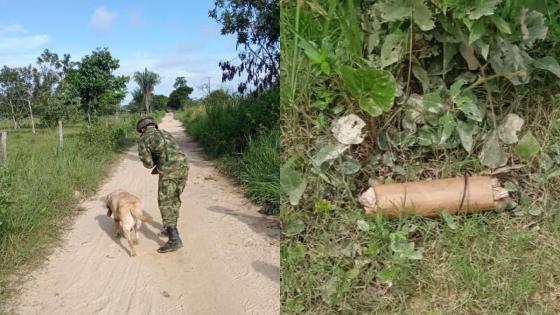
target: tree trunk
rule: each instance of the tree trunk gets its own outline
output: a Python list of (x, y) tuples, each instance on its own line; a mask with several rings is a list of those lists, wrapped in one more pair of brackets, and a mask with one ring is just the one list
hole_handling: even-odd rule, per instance
[(27, 100), (29, 109), (31, 122), (32, 126), (32, 133), (34, 134), (36, 133), (35, 128), (33, 114), (32, 110), (31, 101), (29, 100)]
[(91, 105), (91, 101), (89, 101), (88, 104), (87, 112), (88, 124), (88, 128), (90, 128), (91, 124), (91, 117), (90, 113)]
[(13, 104), (11, 100), (9, 100), (9, 102), (11, 109), (12, 116), (14, 123), (14, 129), (18, 129), (19, 127), (18, 121), (17, 121), (14, 109)]
[(148, 90), (144, 90), (144, 98), (143, 96), (145, 108), (146, 114), (149, 114), (150, 113), (149, 106), (149, 97), (147, 91)]

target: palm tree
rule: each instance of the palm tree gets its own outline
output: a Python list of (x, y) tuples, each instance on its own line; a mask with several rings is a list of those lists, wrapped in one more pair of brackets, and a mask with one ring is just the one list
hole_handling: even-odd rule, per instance
[(138, 84), (142, 93), (144, 106), (146, 113), (150, 113), (150, 104), (153, 93), (152, 94), (155, 85), (159, 84), (161, 80), (159, 75), (153, 72), (148, 71), (146, 67), (144, 72), (135, 72), (133, 76), (134, 81)]

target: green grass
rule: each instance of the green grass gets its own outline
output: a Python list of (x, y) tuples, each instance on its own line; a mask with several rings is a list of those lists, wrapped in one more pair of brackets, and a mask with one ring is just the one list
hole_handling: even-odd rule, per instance
[[(399, 130), (400, 105), (378, 118), (372, 118), (359, 111), (355, 103), (341, 96), (323, 110), (313, 105), (323, 93), (336, 91), (339, 87), (336, 75), (324, 76), (299, 47), (298, 40), (303, 38), (325, 46), (339, 59), (353, 65), (361, 63), (351, 52), (354, 29), (343, 26), (349, 11), (339, 8), (336, 1), (311, 1), (322, 5), (325, 12), (305, 3), (297, 10), (296, 2), (284, 1), (281, 13), (282, 88), (281, 93), (281, 162), (290, 164), (308, 184), (298, 206), (291, 205), (283, 193), (281, 200), (281, 214), (284, 238), (281, 243), (281, 300), (284, 314), (560, 314), (557, 283), (560, 276), (560, 227), (560, 194), (557, 188), (560, 183), (557, 177), (544, 182), (537, 179), (543, 172), (543, 154), (527, 162), (517, 159), (510, 146), (506, 152), (512, 163), (523, 164), (524, 168), (499, 175), (500, 182), (512, 182), (517, 190), (513, 194), (519, 205), (514, 211), (490, 212), (473, 215), (431, 219), (414, 217), (388, 221), (380, 216), (366, 216), (357, 201), (357, 195), (367, 187), (369, 182), (417, 180), (460, 176), (465, 172), (477, 173), (486, 169), (478, 161), (480, 142), (471, 155), (456, 149), (391, 146), (390, 152), (398, 169), (383, 162), (383, 152), (378, 145), (378, 133), (387, 130)], [(550, 155), (556, 170), (560, 165), (558, 146), (560, 139), (557, 81), (546, 77), (536, 84), (519, 87), (503, 84), (493, 100), (497, 117), (513, 112), (526, 119), (521, 135), (530, 129), (542, 146), (541, 152)], [(365, 139), (362, 144), (353, 146), (344, 156), (321, 168), (314, 167), (309, 159), (332, 138), (330, 128), (332, 120), (349, 113), (357, 113), (367, 122)], [(345, 175), (340, 170), (341, 163), (350, 157), (359, 161), (361, 168), (355, 175)], [(406, 68), (396, 75), (406, 76)]]
[(102, 120), (90, 129), (81, 126), (65, 127), (65, 140), (63, 149), (58, 149), (58, 133), (56, 129), (38, 129), (35, 136), (27, 128), (8, 132), (8, 160), (0, 163), (0, 242), (0, 301), (5, 300), (18, 285), (21, 273), (43, 262), (53, 243), (60, 239), (62, 229), (70, 222), (69, 220), (76, 211), (80, 199), (93, 194), (104, 176), (108, 174), (115, 156), (124, 148), (128, 146), (137, 135), (134, 129), (138, 116), (122, 115), (117, 122), (112, 116)]
[(222, 171), (236, 179), (243, 186), (249, 198), (258, 204), (264, 205), (277, 212), (279, 208), (279, 166), (280, 134), (278, 124), (278, 90), (274, 89), (257, 96), (241, 97), (229, 97), (221, 102), (215, 102), (203, 100), (200, 105), (192, 106), (186, 110), (178, 113), (178, 117), (185, 125), (188, 133), (194, 137), (212, 158), (217, 158), (219, 167)]

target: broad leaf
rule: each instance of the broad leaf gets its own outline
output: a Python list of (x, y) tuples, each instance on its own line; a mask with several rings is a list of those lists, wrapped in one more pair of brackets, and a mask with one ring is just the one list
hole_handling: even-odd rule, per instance
[(521, 10), (520, 24), (521, 22), (521, 31), (523, 35), (523, 39), (524, 43), (527, 47), (532, 47), (532, 46), (536, 40), (541, 40), (545, 39), (547, 34), (548, 28), (545, 24), (545, 20), (543, 14), (539, 12), (526, 9)]
[(536, 68), (546, 70), (551, 72), (560, 78), (560, 66), (556, 60), (552, 57), (548, 56), (535, 60), (532, 65)]
[(307, 185), (307, 181), (300, 173), (296, 171), (291, 167), (286, 165), (280, 168), (280, 182), (282, 191), (288, 195), (290, 203), (294, 206), (298, 204), (304, 192)]
[(451, 85), (451, 86), (449, 91), (450, 95), (453, 99), (457, 97), (458, 97), (461, 92), (461, 90), (462, 86), (466, 83), (465, 80), (461, 79), (457, 80)]
[(459, 48), (460, 53), (467, 62), (468, 68), (470, 70), (475, 70), (479, 68), (480, 64), (478, 60), (475, 55), (474, 50), (472, 47), (462, 43)]
[(351, 175), (356, 173), (361, 169), (361, 165), (359, 161), (355, 159), (350, 159), (341, 163), (340, 168), (343, 174), (347, 175)]
[(394, 100), (396, 88), (396, 83), (392, 74), (387, 71), (370, 68), (353, 69), (347, 66), (341, 66), (341, 76), (346, 88), (354, 98), (358, 100), (360, 107), (372, 116), (378, 116), (392, 107)]
[(459, 120), (457, 123), (457, 129), (463, 148), (469, 153), (473, 152), (472, 151), (473, 145), (473, 140), (474, 128), (473, 124), (469, 124)]
[(421, 82), (424, 93), (426, 93), (429, 89), (429, 79), (427, 71), (425, 69), (418, 65), (413, 65), (412, 70), (413, 73), (416, 78)]
[[(530, 64), (534, 61), (525, 51), (505, 40), (499, 40), (497, 44), (497, 49), (493, 51), (492, 55), (490, 58), (490, 62), (494, 71), (498, 74), (502, 74), (506, 75), (512, 84), (517, 85), (528, 83), (529, 78), (526, 74)], [(520, 73), (522, 75), (512, 75), (516, 72)]]
[(379, 5), (380, 12), (382, 13), (382, 18), (387, 21), (402, 21), (412, 16), (414, 23), (423, 31), (427, 31), (432, 29), (436, 26), (433, 21), (432, 11), (427, 6), (424, 0), (404, 0), (400, 1), (390, 1)]
[(540, 145), (537, 139), (533, 136), (530, 131), (524, 135), (520, 141), (516, 146), (515, 150), (518, 157), (522, 159), (528, 159), (536, 155), (540, 150)]
[(486, 30), (484, 24), (480, 21), (476, 21), (472, 26), (470, 29), (470, 32), (468, 40), (468, 44), (470, 45), (483, 36), (486, 32)]
[(305, 224), (302, 220), (292, 216), (293, 217), (290, 217), (284, 222), (282, 231), (285, 236), (291, 237), (299, 234), (305, 230)]
[(320, 167), (324, 163), (335, 159), (339, 157), (345, 150), (349, 148), (349, 145), (341, 144), (330, 144), (321, 148), (312, 158), (312, 162), (315, 167)]
[(448, 111), (445, 115), (440, 118), (439, 122), (442, 127), (441, 128), (441, 135), (439, 143), (440, 145), (445, 143), (453, 133), (455, 129), (456, 125), (455, 119), (452, 113)]
[(488, 138), (484, 144), (479, 156), (479, 160), (480, 160), (482, 164), (493, 169), (500, 167), (505, 165), (507, 161), (507, 157), (499, 143), (496, 133), (492, 133)]
[(505, 20), (500, 17), (496, 15), (492, 15), (490, 18), (499, 31), (508, 35), (512, 33), (511, 29), (509, 25)]
[(406, 36), (402, 33), (396, 33), (390, 34), (386, 36), (382, 46), (380, 56), (382, 69), (401, 60), (402, 56), (403, 56), (406, 44)]
[(456, 103), (458, 107), (458, 109), (466, 115), (466, 117), (472, 120), (480, 122), (482, 121), (482, 113), (479, 108), (476, 104), (471, 98), (467, 96), (463, 96), (456, 99)]

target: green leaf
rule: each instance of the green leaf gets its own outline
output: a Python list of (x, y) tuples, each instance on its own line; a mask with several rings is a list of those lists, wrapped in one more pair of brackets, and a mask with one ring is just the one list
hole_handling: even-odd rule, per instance
[(425, 3), (425, 0), (404, 0), (400, 1), (391, 1), (383, 3), (379, 5), (379, 10), (382, 14), (382, 18), (387, 21), (402, 21), (411, 17), (416, 25), (423, 31), (429, 31), (435, 27), (433, 20), (432, 12)]
[(539, 157), (539, 165), (541, 169), (543, 172), (547, 172), (552, 169), (553, 165), (554, 167), (554, 162), (551, 157), (547, 154), (543, 152), (542, 151)]
[(551, 72), (560, 78), (560, 66), (556, 60), (552, 57), (548, 56), (535, 60), (532, 65), (536, 68), (546, 70)]
[(360, 107), (372, 116), (378, 116), (389, 109), (393, 106), (396, 88), (396, 83), (392, 74), (387, 71), (370, 68), (364, 68), (356, 69), (346, 66), (341, 66), (341, 76), (346, 88), (354, 98), (358, 100)]
[(456, 230), (458, 227), (455, 221), (455, 219), (447, 212), (445, 211), (441, 213), (441, 215), (448, 227), (452, 230)]
[(485, 24), (480, 21), (476, 21), (472, 26), (470, 29), (468, 44), (470, 45), (483, 36), (486, 32), (486, 30), (484, 25)]
[(457, 130), (463, 147), (469, 154), (472, 152), (473, 144), (473, 140), (474, 128), (473, 124), (469, 124), (459, 120), (457, 123)]
[(435, 27), (433, 20), (432, 12), (427, 6), (424, 2), (425, 1), (413, 0), (414, 6), (413, 19), (415, 24), (423, 31), (429, 31)]
[(307, 180), (298, 172), (289, 166), (284, 165), (280, 170), (280, 182), (282, 191), (288, 195), (289, 197), (290, 204), (294, 205), (294, 206), (298, 204), (304, 192), (307, 185)]
[(317, 49), (315, 44), (304, 39), (305, 38), (299, 37), (298, 46), (304, 50), (304, 52), (308, 57), (314, 64), (318, 64), (322, 63), (325, 59), (326, 55), (321, 54), (321, 52)]
[(434, 126), (438, 126), (438, 122), (439, 118), (443, 112), (444, 108), (441, 98), (440, 94), (440, 90), (425, 94), (422, 98), (421, 107), (422, 105), (422, 114), (428, 123)]
[(376, 275), (379, 281), (386, 282), (393, 283), (391, 282), (395, 279), (396, 273), (396, 268), (392, 266), (388, 266), (380, 270)]
[(416, 64), (412, 66), (412, 71), (415, 77), (421, 82), (424, 93), (426, 93), (429, 89), (429, 79), (427, 71), (422, 67)]
[(439, 143), (440, 145), (445, 143), (453, 133), (455, 129), (456, 125), (455, 119), (451, 112), (448, 111), (445, 115), (440, 118), (439, 122), (442, 127), (441, 132), (440, 142)]
[(530, 158), (536, 155), (540, 150), (540, 145), (537, 139), (533, 136), (531, 132), (527, 132), (516, 146), (515, 150), (518, 157), (525, 160)]
[(491, 15), (493, 16), (490, 16), (491, 21), (492, 21), (499, 31), (505, 34), (513, 34), (509, 25), (505, 20), (500, 17), (496, 15)]
[(369, 231), (370, 227), (367, 221), (363, 220), (357, 220), (357, 224), (358, 230), (366, 232)]
[[(523, 50), (519, 46), (511, 44), (510, 42), (503, 40), (498, 40), (497, 44), (497, 48), (492, 51), (489, 61), (494, 71), (498, 74), (506, 75), (512, 84), (517, 85), (528, 83), (529, 78), (526, 74), (528, 71), (529, 66), (534, 60)], [(525, 75), (511, 75), (515, 72), (523, 73)]]
[(378, 246), (374, 243), (373, 243), (369, 245), (367, 249), (367, 253), (371, 256), (375, 256), (377, 255), (379, 251)]
[(406, 37), (403, 33), (397, 32), (399, 33), (393, 33), (386, 36), (382, 46), (380, 56), (382, 69), (401, 60), (403, 53), (405, 49), (406, 41)]
[(301, 219), (293, 217), (290, 217), (284, 222), (282, 231), (286, 236), (291, 237), (292, 237), (299, 234), (305, 230), (305, 224)]
[(465, 3), (472, 3), (472, 6), (469, 8), (468, 15), (470, 19), (475, 20), (479, 19), (483, 16), (493, 15), (496, 7), (502, 0), (478, 0), (474, 1), (468, 1)]
[(532, 47), (532, 46), (536, 40), (541, 40), (546, 39), (548, 28), (545, 24), (545, 19), (542, 13), (524, 8), (521, 12), (520, 22), (521, 24), (521, 31), (523, 35), (523, 39), (524, 43), (527, 47)]
[(312, 158), (312, 162), (315, 167), (320, 167), (324, 163), (336, 159), (350, 146), (341, 144), (328, 144), (321, 148)]
[(461, 92), (461, 90), (462, 86), (466, 83), (465, 80), (461, 79), (459, 79), (452, 84), (450, 88), (450, 96), (454, 99), (458, 97)]
[(359, 161), (355, 159), (350, 159), (341, 163), (340, 167), (343, 174), (347, 175), (351, 175), (356, 173), (361, 169), (361, 165)]
[(472, 98), (471, 98), (467, 96), (464, 96), (457, 99), (456, 98), (456, 103), (458, 107), (458, 109), (466, 115), (466, 117), (470, 119), (475, 121), (482, 122), (482, 114), (479, 108), (475, 103)]
[(483, 146), (483, 147), (479, 156), (479, 159), (482, 164), (493, 169), (500, 167), (506, 164), (507, 160), (507, 157), (499, 143), (498, 138), (494, 131), (488, 138)]

